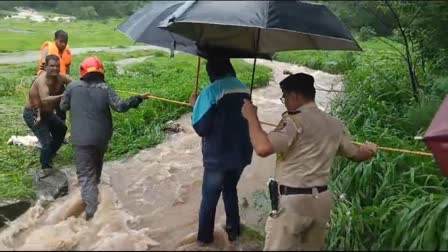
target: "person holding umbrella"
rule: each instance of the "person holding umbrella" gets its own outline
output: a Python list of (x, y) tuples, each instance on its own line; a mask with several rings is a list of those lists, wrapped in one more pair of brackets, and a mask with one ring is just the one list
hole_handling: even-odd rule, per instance
[(192, 121), (193, 127), (197, 134), (202, 137), (202, 148), (204, 168), (202, 190), (202, 199), (199, 214), (199, 225), (197, 239), (198, 245), (204, 245), (213, 242), (216, 207), (221, 193), (223, 198), (226, 216), (226, 230), (229, 241), (235, 241), (240, 234), (240, 221), (237, 188), (237, 184), (244, 169), (252, 160), (253, 149), (250, 141), (247, 121), (242, 116), (240, 112), (243, 104), (243, 100), (249, 98), (249, 89), (236, 76), (235, 70), (228, 58), (212, 58), (207, 59), (206, 68), (211, 84), (202, 91), (199, 96), (193, 94), (190, 100), (190, 104), (193, 108)]
[(105, 81), (105, 70), (101, 61), (97, 58), (93, 56), (87, 58), (81, 63), (80, 70), (80, 80), (72, 82), (65, 91), (60, 103), (60, 107), (62, 111), (66, 111), (70, 110), (70, 116), (72, 128), (72, 136), (74, 148), (76, 166), (78, 179), (81, 186), (81, 194), (83, 201), (86, 206), (85, 211), (87, 220), (91, 219), (94, 215), (97, 209), (98, 201), (98, 185), (100, 181), (103, 163), (103, 158), (113, 131), (112, 118), (110, 108), (118, 112), (126, 112), (131, 108), (137, 108), (142, 101), (149, 98), (149, 94), (138, 95), (125, 100), (120, 99), (112, 88), (107, 85)]
[(248, 120), (251, 141), (256, 154), (264, 158), (276, 152), (277, 158), (275, 173), (275, 179), (269, 184), (273, 211), (265, 224), (266, 234), (264, 250), (323, 250), (326, 234), (326, 224), (329, 220), (333, 203), (332, 194), (327, 187), (329, 180), (331, 166), (336, 155), (340, 155), (358, 162), (369, 160), (374, 156), (378, 148), (375, 144), (369, 143), (359, 146), (352, 143), (350, 138), (342, 123), (319, 109), (314, 101), (316, 91), (314, 87), (314, 78), (310, 75), (302, 73), (287, 76), (280, 84), (283, 94), (281, 100), (287, 109), (276, 129), (267, 134), (261, 127), (257, 114), (257, 108), (249, 100), (245, 100), (242, 110), (242, 115)]

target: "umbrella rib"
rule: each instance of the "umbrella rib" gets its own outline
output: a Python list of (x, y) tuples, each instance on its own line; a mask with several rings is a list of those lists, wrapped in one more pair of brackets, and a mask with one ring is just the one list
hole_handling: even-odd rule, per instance
[(311, 43), (316, 49), (316, 50), (320, 52), (320, 51), (317, 45), (311, 35), (308, 34), (307, 37)]

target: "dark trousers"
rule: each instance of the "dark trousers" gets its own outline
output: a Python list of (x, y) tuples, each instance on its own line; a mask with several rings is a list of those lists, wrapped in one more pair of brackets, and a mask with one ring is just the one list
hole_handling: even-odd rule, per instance
[(65, 123), (66, 119), (66, 111), (62, 111), (59, 107), (59, 105), (56, 109), (56, 116), (59, 118)]
[(81, 194), (83, 201), (86, 206), (85, 211), (88, 219), (92, 217), (95, 213), (97, 209), (98, 203), (98, 184), (100, 183), (100, 179), (102, 171), (105, 149), (106, 151), (106, 147), (100, 147), (92, 145), (74, 145), (74, 151), (77, 174), (78, 180), (80, 184), (81, 188)]
[(30, 109), (25, 107), (23, 114), (23, 118), (27, 125), (33, 132), (38, 139), (41, 145), (40, 156), (40, 161), (42, 169), (52, 168), (52, 160), (61, 146), (64, 140), (67, 128), (63, 121), (53, 113), (48, 114), (43, 117), (38, 125), (35, 125), (34, 121), (36, 114)]
[(205, 243), (209, 243), (213, 241), (213, 235), (214, 229), (216, 208), (221, 192), (222, 192), (226, 216), (226, 230), (229, 236), (229, 240), (233, 240), (240, 235), (240, 221), (237, 188), (237, 184), (241, 175), (243, 168), (236, 170), (230, 170), (226, 171), (215, 169), (205, 169), (204, 171), (202, 189), (202, 198), (199, 215), (199, 227), (197, 240)]

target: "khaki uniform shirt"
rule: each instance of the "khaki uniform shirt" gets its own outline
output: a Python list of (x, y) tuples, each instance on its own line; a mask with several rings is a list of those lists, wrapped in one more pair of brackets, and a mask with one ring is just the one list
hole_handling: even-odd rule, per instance
[(358, 152), (358, 147), (351, 142), (351, 138), (341, 122), (329, 115), (319, 109), (313, 102), (300, 107), (296, 112), (291, 113), (285, 112), (277, 128), (267, 135), (273, 145), (274, 150), (277, 154), (275, 177), (280, 184), (292, 187), (306, 187), (323, 186), (328, 184), (330, 169), (336, 155), (340, 155), (349, 158), (353, 157)]

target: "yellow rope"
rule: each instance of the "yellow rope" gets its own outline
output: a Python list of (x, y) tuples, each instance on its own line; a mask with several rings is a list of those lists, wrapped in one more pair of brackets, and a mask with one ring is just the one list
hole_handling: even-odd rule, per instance
[[(413, 151), (409, 150), (401, 149), (386, 147), (379, 147), (381, 146), (377, 147), (381, 150), (383, 150), (395, 152), (399, 152), (409, 154), (424, 156), (433, 156), (433, 154), (432, 153), (417, 151)], [(352, 141), (353, 143), (358, 145), (362, 145), (363, 144), (358, 142)]]
[[(409, 154), (424, 156), (433, 156), (433, 154), (431, 153), (418, 151), (414, 151), (402, 149), (392, 148), (388, 147), (384, 147), (378, 146), (379, 149), (382, 150), (395, 152), (399, 152)], [(269, 123), (263, 122), (259, 122), (262, 124), (268, 125), (271, 126), (276, 127), (277, 125)], [(351, 142), (358, 145), (362, 145), (362, 143), (354, 141)]]
[[(414, 151), (402, 149), (393, 148), (385, 147), (379, 147), (381, 146), (377, 147), (381, 150), (396, 152), (401, 152), (401, 153), (417, 155), (424, 156), (433, 156), (433, 154), (431, 153), (418, 151)], [(173, 103), (187, 106), (191, 107), (189, 103), (176, 101), (174, 100), (159, 97), (150, 95), (149, 97), (152, 99), (155, 99)], [(138, 93), (120, 90), (116, 90), (116, 91), (129, 94), (136, 95), (141, 95)], [(278, 126), (275, 124), (265, 122), (259, 122), (262, 124), (274, 127)], [(353, 143), (358, 145), (362, 145), (362, 143), (358, 142), (352, 141)]]
[[(160, 97), (155, 96), (151, 95), (149, 95), (149, 98), (159, 100), (173, 103), (182, 105), (189, 106), (191, 107), (189, 103), (177, 101)], [(120, 90), (116, 90), (116, 91), (133, 95), (141, 95), (141, 94), (133, 92), (126, 91)]]

